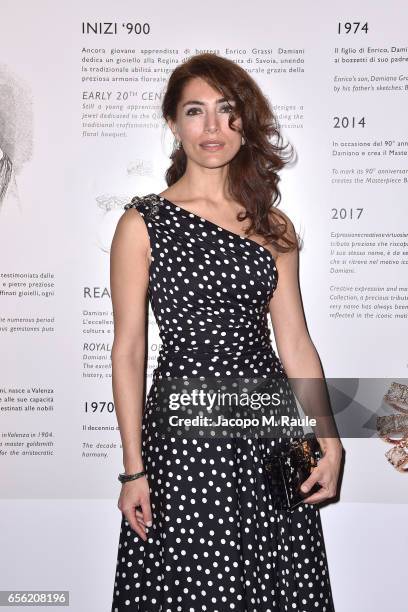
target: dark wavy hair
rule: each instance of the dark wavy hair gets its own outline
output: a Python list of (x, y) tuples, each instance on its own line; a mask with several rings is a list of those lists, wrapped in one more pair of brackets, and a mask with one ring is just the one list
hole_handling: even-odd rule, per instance
[[(242, 121), (242, 133), (246, 142), (229, 164), (228, 187), (232, 197), (245, 206), (246, 211), (237, 216), (238, 222), (250, 218), (251, 222), (248, 233), (252, 231), (263, 236), (280, 252), (287, 252), (299, 247), (299, 239), (296, 233), (294, 238), (288, 235), (287, 226), (287, 217), (276, 208), (281, 199), (278, 171), (291, 162), (294, 156), (294, 150), (290, 143), (283, 145), (278, 121), (267, 99), (253, 78), (241, 67), (232, 61), (213, 53), (202, 53), (193, 56), (181, 64), (171, 73), (163, 99), (161, 108), (164, 119), (176, 122), (177, 106), (182, 96), (184, 86), (192, 79), (200, 77), (227, 99), (235, 101), (235, 108), (231, 107), (228, 121), (230, 129), (239, 130), (231, 124), (240, 116)], [(187, 160), (184, 148), (174, 148), (170, 156), (172, 163), (164, 175), (168, 186), (174, 185), (186, 172)]]

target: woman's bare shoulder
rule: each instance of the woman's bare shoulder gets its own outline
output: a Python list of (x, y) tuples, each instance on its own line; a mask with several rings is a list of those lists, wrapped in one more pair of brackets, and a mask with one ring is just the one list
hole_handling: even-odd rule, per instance
[[(274, 206), (270, 214), (272, 223), (279, 226), (281, 232), (283, 229), (282, 236), (277, 240), (278, 244), (288, 248), (288, 241), (293, 244), (295, 244), (295, 248), (287, 252), (291, 252), (297, 249), (299, 244), (298, 240), (298, 236), (295, 229), (294, 224), (288, 214)], [(275, 260), (287, 254), (283, 252), (275, 248), (276, 255)]]
[(143, 202), (136, 205), (133, 201), (132, 206), (126, 205), (124, 212), (119, 219), (113, 237), (111, 251), (123, 254), (123, 256), (133, 259), (141, 255), (149, 261), (150, 257), (150, 239), (144, 218), (145, 212), (143, 208)]

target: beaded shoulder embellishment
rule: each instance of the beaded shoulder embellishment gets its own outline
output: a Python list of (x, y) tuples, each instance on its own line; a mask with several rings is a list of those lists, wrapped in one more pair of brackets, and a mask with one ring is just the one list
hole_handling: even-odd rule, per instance
[(152, 193), (145, 196), (134, 196), (129, 203), (127, 203), (124, 207), (125, 210), (132, 207), (137, 208), (140, 204), (144, 204), (148, 207), (144, 215), (149, 218), (157, 214), (162, 201), (157, 195)]

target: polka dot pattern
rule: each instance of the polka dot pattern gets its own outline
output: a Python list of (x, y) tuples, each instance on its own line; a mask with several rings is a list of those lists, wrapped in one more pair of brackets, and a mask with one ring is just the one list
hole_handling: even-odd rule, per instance
[(160, 376), (184, 378), (206, 376), (257, 377), (286, 376), (283, 366), (272, 347), (267, 318), (269, 301), (277, 285), (278, 273), (273, 256), (268, 249), (247, 238), (231, 232), (155, 194), (136, 198), (124, 208), (135, 207), (143, 218), (149, 234), (152, 260), (149, 275), (149, 297), (162, 341), (151, 387), (148, 394), (142, 422), (142, 453), (149, 484), (153, 521), (145, 542), (134, 532), (122, 514), (111, 612), (313, 612), (333, 612), (334, 608), (320, 514), (317, 505), (302, 503), (292, 511), (273, 509), (262, 467), (265, 444), (279, 444), (281, 439), (244, 438), (208, 439), (162, 437), (155, 431), (156, 383)]

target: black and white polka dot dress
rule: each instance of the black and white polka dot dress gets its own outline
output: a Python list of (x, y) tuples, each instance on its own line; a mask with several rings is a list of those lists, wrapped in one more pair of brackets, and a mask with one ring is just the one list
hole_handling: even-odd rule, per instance
[(278, 274), (272, 253), (254, 241), (231, 232), (155, 194), (135, 198), (125, 208), (135, 207), (145, 220), (150, 239), (151, 261), (148, 295), (160, 332), (162, 343), (143, 415), (142, 434), (142, 453), (149, 484), (153, 523), (144, 542), (132, 529), (122, 514), (111, 612), (313, 612), (333, 612), (334, 608), (320, 514), (317, 505), (302, 503), (292, 511), (272, 509), (262, 466), (263, 439), (164, 437), (155, 431), (156, 391), (157, 377), (204, 377), (287, 376), (272, 346), (267, 321), (268, 305), (278, 281)]

